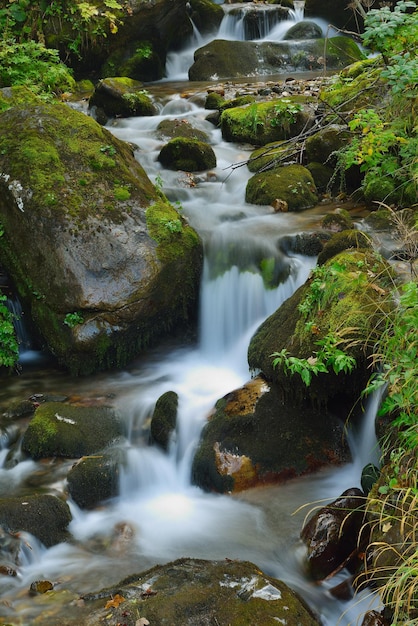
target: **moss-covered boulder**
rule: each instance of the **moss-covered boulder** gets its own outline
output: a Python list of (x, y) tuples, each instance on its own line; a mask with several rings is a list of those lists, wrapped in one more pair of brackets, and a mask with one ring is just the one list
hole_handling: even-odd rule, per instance
[[(373, 352), (375, 342), (385, 324), (385, 316), (392, 306), (389, 293), (392, 276), (391, 268), (373, 251), (351, 249), (337, 255), (315, 270), (308, 281), (301, 287), (274, 313), (260, 326), (252, 338), (248, 350), (248, 360), (251, 370), (261, 371), (268, 381), (275, 382), (279, 387), (284, 397), (309, 398), (311, 402), (319, 402), (343, 413), (344, 420), (358, 400), (369, 376), (368, 358)], [(327, 350), (334, 346), (356, 362), (351, 372), (347, 369), (335, 373), (334, 367), (335, 361), (328, 360)], [(328, 370), (325, 374), (314, 369), (319, 363), (324, 364)], [(295, 358), (299, 366), (293, 374), (289, 368)], [(274, 355), (281, 354), (285, 356), (274, 365)], [(331, 354), (340, 355), (331, 349)]]
[(340, 232), (346, 230), (353, 230), (354, 223), (349, 213), (346, 209), (338, 208), (334, 211), (326, 214), (321, 221), (321, 227), (332, 232)]
[(317, 162), (330, 165), (335, 164), (336, 158), (336, 152), (349, 142), (351, 134), (347, 128), (337, 124), (331, 124), (321, 129), (306, 139), (305, 145), (306, 157), (309, 162)]
[(350, 38), (340, 36), (329, 39), (325, 42), (323, 38), (312, 39), (301, 42), (297, 41), (264, 42), (244, 41), (214, 40), (196, 51), (194, 55), (194, 63), (189, 69), (189, 79), (193, 81), (219, 80), (262, 75), (276, 74), (281, 71), (301, 71), (323, 69), (325, 62), (327, 69), (340, 69), (363, 57), (362, 53), (356, 43)]
[(322, 265), (332, 258), (345, 250), (358, 250), (360, 251), (371, 250), (373, 246), (371, 238), (363, 232), (355, 229), (348, 228), (336, 233), (324, 245), (322, 250), (318, 255), (317, 265)]
[(275, 142), (269, 143), (258, 148), (252, 152), (248, 161), (247, 166), (250, 172), (257, 172), (261, 170), (268, 170), (280, 165), (281, 159), (285, 157), (287, 150), (286, 145), (276, 141)]
[(119, 486), (120, 466), (124, 464), (126, 460), (123, 449), (114, 447), (89, 456), (84, 456), (72, 467), (67, 476), (67, 485), (70, 496), (79, 507), (89, 509), (95, 507), (104, 501), (119, 495)]
[(213, 623), (234, 626), (264, 626), (278, 622), (285, 623), (289, 626), (319, 626), (319, 621), (296, 593), (280, 581), (267, 575), (251, 562), (231, 560), (212, 561), (185, 558), (163, 565), (158, 565), (141, 574), (133, 575), (112, 588), (95, 593), (83, 594), (84, 602), (80, 609), (79, 621), (68, 622), (68, 626), (86, 622), (91, 626), (98, 626), (108, 619), (109, 607), (105, 608), (106, 602), (113, 599), (117, 593), (123, 600), (120, 604), (116, 601), (111, 608), (112, 623), (122, 623), (128, 626), (135, 626), (138, 622), (166, 626), (177, 624), (184, 626), (193, 626)]
[(192, 126), (187, 119), (164, 119), (157, 125), (156, 134), (160, 139), (172, 139), (180, 137), (197, 140), (203, 142), (207, 142), (209, 138), (208, 134), (205, 132)]
[(146, 40), (136, 40), (127, 44), (127, 46), (116, 49), (106, 60), (101, 69), (100, 76), (104, 78), (118, 76), (125, 77), (139, 81), (154, 81), (163, 78), (164, 74), (164, 67), (161, 56), (158, 52), (158, 49), (153, 41)]
[(23, 105), (31, 105), (40, 103), (40, 98), (31, 90), (24, 86), (14, 86), (12, 87), (5, 87), (0, 89), (0, 113), (14, 106)]
[(158, 156), (158, 160), (165, 168), (176, 170), (181, 170), (189, 172), (195, 172), (204, 171), (216, 167), (216, 156), (214, 150), (208, 143), (200, 141), (196, 139), (190, 139), (183, 137), (176, 137), (163, 146)]
[(52, 495), (40, 494), (18, 498), (12, 497), (0, 498), (0, 527), (12, 532), (25, 531), (37, 537), (47, 548), (70, 539), (70, 535), (67, 528), (72, 518), (68, 505), (62, 500)]
[(186, 7), (193, 22), (201, 34), (212, 33), (216, 33), (225, 15), (223, 8), (219, 4), (215, 3), (211, 0), (190, 0), (189, 5), (191, 5)]
[(122, 436), (124, 429), (120, 418), (113, 409), (106, 407), (81, 407), (64, 403), (48, 402), (39, 406), (29, 424), (22, 440), (22, 450), (35, 459), (53, 457), (77, 458), (96, 453), (112, 443)]
[(142, 83), (127, 77), (108, 77), (99, 81), (95, 88), (95, 90), (89, 100), (89, 109), (96, 108), (101, 110), (109, 117), (148, 116), (156, 115), (157, 110), (150, 97), (147, 93)]
[(71, 371), (78, 374), (122, 365), (171, 329), (194, 321), (202, 263), (202, 244), (197, 234), (152, 184), (127, 143), (120, 141), (91, 118), (63, 104), (16, 107), (0, 115), (0, 219), (5, 232), (0, 241), (0, 260), (13, 280), (24, 303), (28, 318), (32, 318), (47, 347)]
[(343, 424), (336, 418), (306, 403), (302, 405), (283, 401), (275, 385), (270, 385), (261, 377), (257, 377), (243, 387), (230, 393), (217, 402), (214, 413), (204, 428), (193, 462), (192, 474), (194, 483), (207, 491), (228, 492), (238, 492), (248, 488), (270, 483), (276, 483), (317, 470), (322, 466), (340, 463), (349, 460), (349, 451), (343, 435)]
[(151, 422), (151, 434), (152, 440), (164, 450), (168, 450), (169, 444), (176, 426), (177, 421), (178, 395), (172, 391), (168, 391), (158, 398), (156, 403)]
[(313, 39), (322, 37), (322, 28), (315, 22), (307, 20), (304, 20), (297, 23), (293, 26), (288, 29), (284, 35), (283, 40), (302, 40)]
[(309, 171), (301, 165), (291, 165), (277, 168), (263, 172), (259, 172), (249, 179), (247, 183), (245, 199), (248, 203), (260, 205), (270, 205), (277, 199), (287, 202), (288, 211), (299, 211), (316, 205), (318, 201), (315, 184)]
[(290, 98), (279, 98), (265, 102), (252, 103), (245, 106), (237, 106), (223, 111), (220, 120), (221, 129), (224, 140), (236, 142), (249, 143), (255, 146), (262, 146), (291, 137), (297, 136), (304, 128), (308, 128), (314, 121), (313, 115), (308, 106), (303, 103), (298, 95)]

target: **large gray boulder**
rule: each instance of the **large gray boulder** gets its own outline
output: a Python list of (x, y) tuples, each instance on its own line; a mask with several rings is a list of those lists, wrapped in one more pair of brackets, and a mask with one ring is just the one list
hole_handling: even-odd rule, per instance
[(0, 259), (13, 281), (46, 346), (73, 373), (82, 374), (109, 367), (121, 366), (174, 327), (180, 328), (194, 319), (202, 264), (202, 244), (196, 233), (153, 185), (134, 156), (131, 146), (119, 140), (91, 118), (63, 104), (12, 107), (0, 116), (0, 219), (5, 232), (1, 241)]
[(323, 69), (325, 64), (328, 69), (341, 69), (362, 57), (362, 53), (356, 43), (349, 38), (340, 36), (329, 39), (326, 43), (323, 38), (300, 41), (265, 42), (241, 41), (215, 40), (199, 49), (195, 52), (193, 65), (189, 68), (189, 79), (195, 81), (248, 77), (256, 75), (263, 75), (276, 74), (281, 72), (314, 70)]

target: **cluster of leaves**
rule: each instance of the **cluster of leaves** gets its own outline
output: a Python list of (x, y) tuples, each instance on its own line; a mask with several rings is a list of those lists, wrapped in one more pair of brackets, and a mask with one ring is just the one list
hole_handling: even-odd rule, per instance
[(46, 98), (52, 94), (57, 95), (72, 89), (74, 84), (71, 72), (60, 60), (57, 50), (46, 48), (43, 44), (33, 41), (19, 43), (14, 40), (0, 40), (0, 87), (5, 87), (21, 85), (26, 86), (34, 92)]
[(380, 9), (373, 9), (368, 12), (365, 19), (364, 45), (372, 51), (380, 53), (384, 63), (380, 71), (380, 78), (385, 80), (388, 90), (388, 96), (381, 104), (379, 109), (360, 109), (348, 125), (353, 134), (351, 145), (339, 152), (339, 164), (342, 170), (347, 169), (356, 163), (365, 174), (363, 182), (366, 198), (372, 197), (377, 193), (376, 200), (395, 202), (405, 205), (412, 204), (417, 194), (418, 186), (418, 129), (415, 110), (418, 91), (418, 10), (415, 2), (409, 0), (398, 2), (392, 11), (386, 6)]
[(302, 110), (302, 106), (300, 104), (292, 102), (290, 99), (283, 98), (275, 105), (274, 109), (276, 117), (270, 122), (272, 126), (283, 126), (287, 130), (289, 130), (291, 124), (295, 123), (296, 119), (296, 115)]
[(67, 313), (64, 319), (63, 323), (69, 327), (69, 328), (73, 328), (78, 325), (83, 323), (84, 319), (81, 313), (77, 312), (70, 312), (72, 313)]
[(35, 3), (28, 0), (9, 0), (0, 10), (0, 34), (3, 39), (16, 40), (20, 42), (28, 41), (32, 39), (44, 44), (45, 38), (44, 26), (48, 23), (61, 32), (68, 32), (67, 39), (68, 50), (80, 58), (82, 52), (98, 39), (107, 37), (108, 33), (116, 33), (125, 7), (117, 0), (100, 0), (96, 3), (79, 0), (41, 0)]
[(13, 321), (13, 315), (6, 305), (7, 297), (0, 293), (0, 367), (5, 367), (9, 368), (15, 366), (19, 357), (19, 348), (14, 326)]

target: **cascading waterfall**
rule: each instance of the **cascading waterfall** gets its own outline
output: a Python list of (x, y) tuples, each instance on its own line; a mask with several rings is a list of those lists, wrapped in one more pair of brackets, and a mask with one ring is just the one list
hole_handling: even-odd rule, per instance
[(290, 14), (293, 18), (295, 22), (303, 21), (304, 17), (305, 5), (305, 0), (294, 0), (293, 5), (294, 5), (294, 9), (289, 11)]

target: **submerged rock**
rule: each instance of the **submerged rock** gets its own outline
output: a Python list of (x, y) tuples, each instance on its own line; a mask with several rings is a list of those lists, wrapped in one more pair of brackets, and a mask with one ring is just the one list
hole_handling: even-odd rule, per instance
[(0, 218), (5, 232), (0, 251), (0, 259), (14, 281), (21, 298), (50, 351), (73, 373), (84, 374), (100, 369), (121, 366), (159, 337), (194, 320), (202, 265), (202, 244), (197, 234), (152, 184), (127, 143), (120, 141), (91, 118), (63, 104), (43, 105), (15, 107), (0, 115)]
[[(288, 626), (318, 626), (320, 622), (299, 596), (284, 583), (265, 574), (254, 564), (244, 561), (210, 561), (188, 558), (184, 558), (164, 565), (158, 565), (144, 573), (131, 576), (112, 589), (84, 595), (84, 606), (79, 609), (80, 621), (87, 616), (89, 626), (98, 626), (111, 616), (112, 623), (121, 623), (131, 626), (141, 623), (160, 626), (218, 624), (236, 626), (265, 626), (269, 623), (284, 623)], [(68, 625), (81, 623), (74, 621)]]
[(155, 407), (151, 422), (151, 436), (153, 441), (165, 450), (168, 450), (169, 444), (175, 430), (177, 421), (178, 399), (177, 393), (173, 391), (168, 391), (158, 398)]

